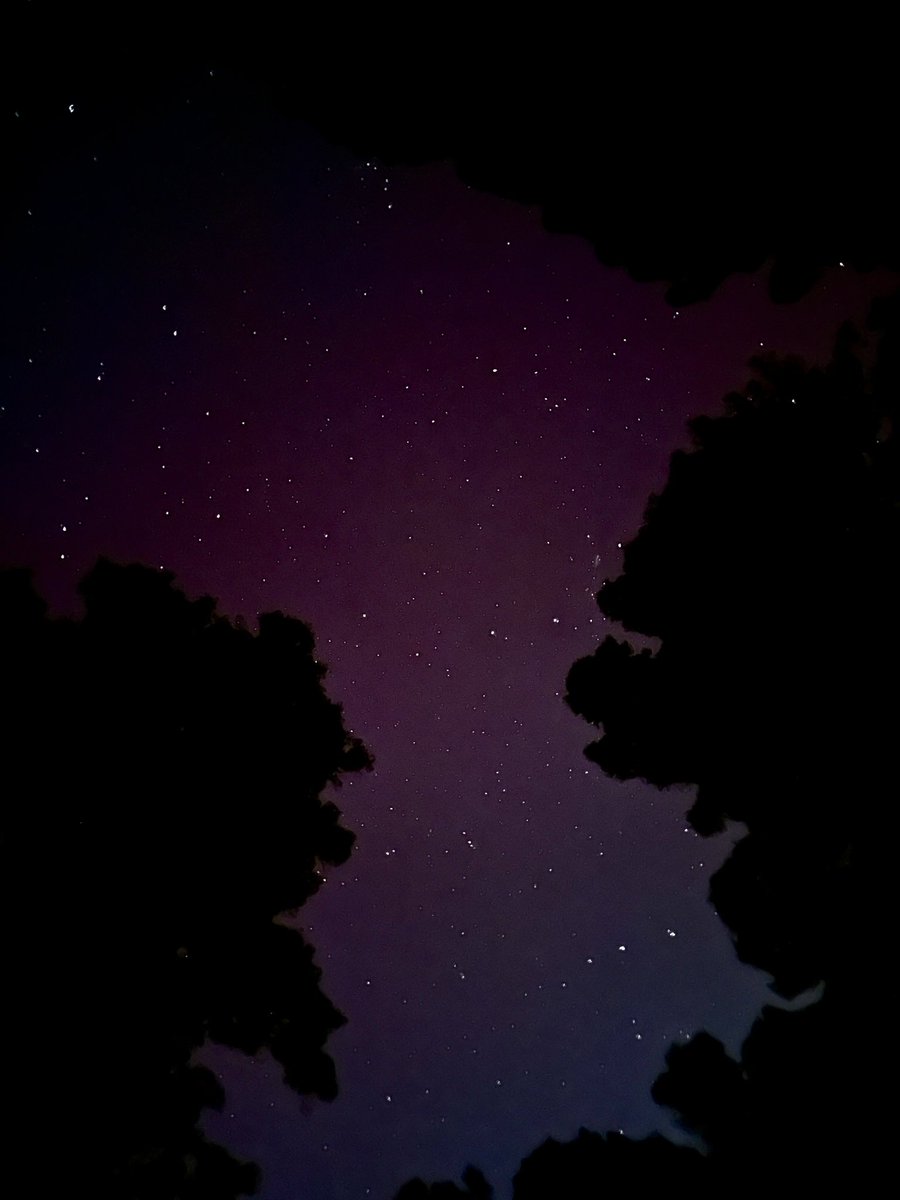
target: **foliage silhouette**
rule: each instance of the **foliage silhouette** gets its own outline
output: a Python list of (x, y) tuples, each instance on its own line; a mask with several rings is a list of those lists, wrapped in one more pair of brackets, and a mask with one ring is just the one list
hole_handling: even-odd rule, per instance
[[(702, 37), (683, 13), (656, 14), (651, 29), (641, 16), (605, 9), (600, 13), (544, 18), (537, 25), (503, 23), (494, 36), (483, 25), (475, 32), (466, 21), (444, 24), (437, 40), (432, 28), (412, 30), (406, 13), (394, 25), (383, 13), (333, 25), (325, 15), (308, 32), (326, 51), (298, 62), (293, 46), (282, 60), (263, 49), (254, 72), (275, 90), (286, 109), (316, 124), (328, 136), (387, 163), (450, 160), (466, 184), (540, 208), (547, 229), (584, 236), (607, 266), (624, 267), (635, 280), (665, 280), (670, 302), (679, 305), (707, 298), (729, 275), (770, 266), (770, 294), (781, 302), (803, 296), (826, 267), (900, 267), (900, 238), (894, 216), (900, 197), (892, 166), (892, 70), (876, 34), (865, 22), (821, 21), (813, 37), (807, 23), (780, 22), (777, 38), (764, 22), (758, 32), (745, 22), (737, 39), (706, 27)], [(866, 164), (863, 187), (851, 163)], [(763, 63), (769, 84), (757, 85)]]
[(725, 416), (692, 421), (695, 450), (674, 455), (666, 489), (651, 501), (638, 537), (626, 548), (623, 575), (599, 591), (600, 610), (630, 630), (660, 639), (658, 651), (638, 651), (613, 636), (569, 672), (567, 703), (603, 731), (585, 753), (616, 778), (641, 777), (661, 786), (684, 780), (699, 785), (689, 820), (704, 835), (740, 820), (748, 831), (711, 882), (711, 900), (732, 932), (739, 957), (772, 973), (774, 990), (789, 998), (816, 987), (815, 1001), (796, 1011), (764, 1008), (736, 1062), (706, 1033), (671, 1051), (653, 1094), (706, 1142), (712, 1160), (748, 1189), (788, 1180), (794, 1185), (846, 1186), (877, 1177), (887, 1145), (867, 1099), (881, 1094), (893, 1056), (862, 1051), (870, 1029), (884, 1029), (897, 997), (886, 954), (893, 903), (888, 890), (896, 848), (896, 759), (900, 513), (897, 428), (899, 394), (900, 296), (873, 309), (877, 345), (872, 355), (850, 328), (841, 331), (830, 366), (820, 371), (793, 361), (757, 361), (758, 378), (740, 395), (727, 398)]
[(609, 1191), (649, 1194), (652, 1189), (689, 1188), (692, 1196), (710, 1194), (711, 1175), (706, 1161), (698, 1151), (682, 1146), (677, 1146), (658, 1135), (635, 1141), (615, 1132), (604, 1135), (581, 1129), (577, 1137), (566, 1144), (550, 1138), (523, 1161), (513, 1181), (513, 1200), (541, 1200), (559, 1194), (562, 1188), (568, 1200), (590, 1200)]
[(452, 1182), (440, 1182), (429, 1185), (417, 1177), (403, 1185), (396, 1195), (396, 1200), (492, 1200), (493, 1188), (489, 1185), (481, 1171), (470, 1165), (463, 1173), (462, 1178), (465, 1185), (465, 1191)]
[(695, 451), (675, 453), (665, 491), (650, 501), (642, 529), (625, 551), (623, 576), (604, 585), (597, 598), (602, 611), (627, 629), (660, 639), (656, 653), (609, 636), (593, 655), (574, 664), (567, 681), (569, 706), (603, 730), (586, 754), (616, 778), (642, 777), (658, 785), (690, 781), (699, 785), (690, 820), (701, 834), (714, 833), (730, 821), (745, 822), (749, 832), (711, 884), (714, 904), (735, 935), (740, 957), (772, 973), (780, 993), (792, 997), (826, 979), (872, 970), (860, 953), (859, 932), (882, 884), (885, 823), (892, 817), (877, 800), (892, 778), (892, 683), (897, 667), (898, 513), (896, 344), (897, 300), (878, 309), (884, 328), (875, 360), (867, 370), (850, 329), (841, 333), (831, 365), (820, 371), (792, 361), (758, 361), (759, 378), (726, 402), (726, 416), (693, 420)]
[[(586, 237), (602, 262), (641, 280), (665, 281), (670, 302), (679, 305), (706, 298), (729, 276), (770, 265), (771, 297), (785, 302), (804, 294), (828, 266), (900, 268), (899, 191), (893, 164), (894, 109), (892, 45), (875, 22), (822, 15), (812, 30), (808, 21), (743, 22), (739, 34), (675, 11), (656, 13), (648, 24), (641, 9), (545, 15), (537, 22), (498, 23), (496, 30), (454, 15), (442, 21), (339, 6), (305, 10), (299, 30), (292, 14), (270, 13), (255, 20), (172, 7), (180, 35), (173, 43), (165, 18), (141, 27), (143, 55), (109, 55), (104, 48), (105, 17), (61, 11), (54, 21), (56, 46), (49, 44), (39, 5), (12, 5), (10, 39), (21, 51), (7, 63), (8, 112), (25, 90), (39, 107), (77, 81), (86, 102), (113, 94), (126, 111), (139, 111), (161, 78), (173, 78), (200, 62), (246, 77), (255, 91), (358, 153), (390, 163), (451, 160), (464, 183), (539, 208), (548, 229)], [(14, 156), (1, 205), (16, 213), (25, 202), (26, 163)], [(28, 154), (11, 125), (10, 153)]]
[(704, 1147), (704, 1154), (656, 1137), (640, 1141), (586, 1132), (564, 1145), (551, 1139), (526, 1159), (515, 1179), (514, 1200), (601, 1194), (604, 1188), (683, 1184), (696, 1194), (754, 1195), (811, 1187), (876, 1192), (892, 1157), (884, 1090), (894, 1088), (896, 1057), (890, 1047), (897, 992), (890, 955), (897, 826), (895, 817), (900, 523), (897, 423), (900, 398), (900, 294), (873, 308), (874, 353), (850, 327), (841, 330), (830, 365), (822, 370), (791, 360), (757, 359), (757, 375), (742, 394), (726, 397), (724, 415), (693, 420), (694, 450), (674, 454), (667, 486), (648, 505), (642, 529), (625, 550), (623, 574), (598, 592), (600, 610), (630, 631), (659, 640), (654, 651), (612, 635), (568, 673), (566, 701), (601, 732), (585, 753), (616, 779), (642, 778), (656, 785), (698, 784), (689, 820), (705, 836), (742, 821), (747, 832), (711, 882), (711, 900), (732, 932), (739, 957), (771, 973), (773, 989), (800, 1006), (763, 1009), (735, 1062), (707, 1032), (671, 1049), (652, 1093)]
[(294, 1090), (328, 1099), (336, 1094), (335, 1068), (322, 1046), (344, 1019), (321, 992), (311, 945), (276, 918), (302, 905), (320, 886), (322, 865), (345, 862), (355, 841), (322, 789), (371, 764), (367, 750), (344, 730), (341, 707), (327, 698), (310, 628), (278, 612), (261, 615), (257, 636), (217, 614), (213, 599), (190, 600), (173, 586), (171, 573), (100, 560), (80, 585), (86, 612), (81, 620), (51, 620), (24, 569), (0, 572), (6, 723), (6, 820), (11, 954), (32, 965), (17, 975), (11, 1005), (20, 1029), (30, 1030), (26, 1054), (38, 1060), (40, 1085), (53, 1079), (63, 1098), (66, 1132), (57, 1159), (66, 1195), (221, 1200), (255, 1191), (259, 1172), (205, 1139), (196, 1124), (203, 1108), (221, 1107), (225, 1096), (214, 1077), (190, 1059), (206, 1039), (253, 1054), (268, 1049)]

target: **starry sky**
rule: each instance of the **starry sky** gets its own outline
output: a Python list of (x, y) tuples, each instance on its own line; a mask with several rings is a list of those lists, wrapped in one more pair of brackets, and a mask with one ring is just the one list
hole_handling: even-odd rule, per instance
[(704, 1027), (735, 1050), (768, 992), (766, 976), (739, 965), (705, 892), (739, 830), (706, 842), (685, 828), (690, 795), (607, 781), (581, 754), (592, 733), (562, 702), (566, 672), (606, 631), (593, 599), (600, 582), (619, 573), (622, 553), (692, 414), (717, 411), (722, 395), (747, 381), (749, 356), (772, 349), (824, 360), (840, 321), (858, 319), (891, 279), (834, 268), (801, 303), (778, 308), (768, 300), (763, 276), (734, 277), (709, 301), (675, 311), (662, 290), (600, 265), (585, 241), (544, 231), (538, 211), (466, 188), (448, 164), (397, 168), (357, 157), (281, 111), (249, 84), (211, 60), (119, 102), (72, 75), (2, 113), (21, 168), (6, 200), (0, 560), (35, 567), (38, 585), (57, 613), (77, 612), (76, 582), (99, 555), (169, 567), (190, 595), (212, 593), (229, 616), (281, 609), (310, 622), (348, 726), (375, 754), (376, 770), (347, 782), (336, 798), (359, 844), (296, 919), (316, 947), (325, 991), (349, 1019), (330, 1042), (341, 1093), (331, 1105), (290, 1094), (272, 1063), (206, 1047), (201, 1056), (226, 1083), (227, 1107), (204, 1122), (209, 1134), (264, 1167), (263, 1200), (386, 1198), (408, 1177), (455, 1178), (469, 1161), (480, 1165), (503, 1197), (519, 1160), (548, 1135), (569, 1139), (582, 1125), (640, 1135), (669, 1124), (648, 1093), (670, 1043)]

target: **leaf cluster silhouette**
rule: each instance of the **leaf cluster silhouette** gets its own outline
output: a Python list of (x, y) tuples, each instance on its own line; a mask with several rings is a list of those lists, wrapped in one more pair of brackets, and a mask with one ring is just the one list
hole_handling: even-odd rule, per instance
[(418, 29), (405, 12), (395, 26), (383, 13), (333, 25), (324, 14), (309, 27), (310, 43), (325, 47), (325, 55), (262, 52), (254, 73), (271, 87), (286, 110), (316, 124), (329, 137), (390, 164), (450, 160), (465, 184), (539, 208), (548, 230), (586, 237), (604, 265), (625, 269), (636, 281), (664, 280), (669, 301), (678, 306), (707, 298), (728, 276), (769, 266), (769, 292), (776, 301), (794, 301), (839, 261), (862, 271), (880, 265), (900, 270), (900, 239), (894, 215), (900, 201), (892, 160), (893, 70), (875, 31), (864, 22), (822, 19), (812, 31), (808, 22), (779, 21), (777, 36), (767, 23), (742, 23), (739, 36), (704, 21), (702, 32), (682, 10), (656, 14), (649, 26), (641, 14), (607, 10), (543, 16), (540, 22), (472, 28), (466, 20)]
[(609, 635), (592, 656), (575, 664), (567, 680), (569, 706), (603, 731), (586, 753), (615, 778), (640, 777), (660, 786), (686, 781), (699, 785), (689, 820), (702, 835), (717, 832), (729, 821), (744, 822), (750, 832), (712, 883), (712, 896), (744, 959), (770, 972), (780, 993), (791, 997), (827, 978), (873, 969), (858, 936), (882, 880), (884, 833), (893, 816), (880, 801), (893, 772), (894, 688), (898, 650), (898, 519), (896, 326), (897, 303), (881, 308), (885, 329), (875, 361), (866, 369), (852, 330), (842, 331), (830, 366), (812, 370), (795, 361), (762, 360), (745, 394), (727, 397), (725, 416), (693, 420), (694, 451), (675, 453), (665, 491), (651, 499), (641, 531), (625, 551), (623, 576), (604, 585), (597, 598), (602, 612), (628, 630), (660, 639), (655, 653)]
[(733, 820), (747, 831), (711, 882), (711, 900), (732, 933), (739, 957), (769, 972), (780, 995), (812, 1001), (795, 1011), (767, 1006), (752, 1028), (737, 1062), (707, 1033), (672, 1048), (652, 1094), (706, 1144), (712, 1165), (741, 1191), (774, 1186), (872, 1186), (888, 1157), (885, 1122), (877, 1099), (892, 1076), (889, 1025), (897, 994), (888, 954), (893, 906), (890, 887), (896, 853), (896, 758), (900, 518), (897, 423), (900, 394), (900, 296), (873, 309), (874, 354), (850, 328), (842, 329), (829, 367), (814, 370), (792, 360), (758, 360), (756, 377), (743, 394), (727, 397), (725, 415), (693, 420), (694, 450), (674, 455), (666, 488), (648, 506), (643, 527), (625, 552), (624, 572), (597, 595), (601, 611), (631, 631), (659, 639), (655, 652), (608, 636), (593, 656), (574, 664), (567, 681), (569, 706), (603, 731), (585, 752), (613, 777), (699, 785), (689, 820), (700, 834), (711, 835)]
[[(59, 13), (56, 46), (49, 46), (39, 7), (17, 4), (10, 24), (19, 53), (7, 63), (10, 103), (35, 76), (43, 81), (35, 106), (73, 77), (87, 99), (115, 94), (120, 105), (139, 112), (161, 78), (174, 78), (198, 62), (213, 62), (248, 80), (254, 91), (361, 155), (391, 164), (451, 161), (465, 184), (539, 208), (547, 229), (587, 238), (604, 265), (627, 270), (634, 279), (664, 281), (670, 303), (681, 305), (705, 299), (730, 276), (768, 266), (771, 298), (786, 302), (804, 295), (828, 267), (900, 269), (898, 174), (893, 170), (895, 67), (877, 22), (823, 13), (814, 25), (782, 13), (776, 28), (768, 21), (742, 21), (739, 30), (677, 10), (656, 13), (652, 22), (621, 9), (543, 15), (536, 21), (487, 23), (462, 16), (443, 17), (332, 7), (305, 10), (299, 28), (291, 15), (267, 14), (251, 21), (177, 7), (179, 38), (173, 41), (167, 19), (141, 26), (142, 54), (109, 55), (105, 50), (103, 15)], [(24, 202), (25, 164), (13, 158), (8, 212)], [(10, 153), (28, 154), (11, 125)]]
[(64, 1112), (53, 1159), (66, 1193), (115, 1198), (221, 1200), (256, 1190), (258, 1170), (205, 1139), (197, 1124), (203, 1108), (223, 1106), (223, 1092), (213, 1074), (191, 1062), (206, 1039), (251, 1054), (270, 1052), (293, 1090), (329, 1099), (336, 1094), (335, 1070), (323, 1044), (344, 1019), (321, 991), (312, 948), (298, 931), (276, 920), (304, 903), (320, 886), (322, 869), (345, 862), (355, 839), (322, 789), (372, 764), (363, 743), (347, 734), (340, 706), (327, 698), (310, 628), (276, 611), (260, 617), (258, 634), (219, 615), (211, 597), (190, 600), (174, 586), (172, 573), (100, 560), (81, 584), (85, 615), (80, 620), (50, 619), (25, 569), (0, 572), (5, 704), (5, 835), (9, 922), (8, 961), (20, 964), (10, 988), (11, 1011), (39, 1089), (52, 1088)]
[(900, 299), (898, 295), (873, 307), (870, 343), (845, 326), (827, 368), (812, 368), (792, 359), (760, 358), (745, 392), (726, 397), (724, 414), (692, 421), (694, 447), (674, 454), (666, 487), (649, 501), (642, 528), (625, 550), (623, 575), (603, 585), (596, 599), (604, 615), (657, 646), (637, 648), (621, 636), (607, 636), (594, 654), (574, 664), (567, 679), (567, 704), (601, 732), (585, 753), (613, 778), (698, 786), (689, 822), (708, 837), (739, 821), (747, 830), (711, 883), (711, 900), (732, 934), (739, 957), (771, 974), (773, 990), (797, 1005), (763, 1008), (736, 1060), (705, 1031), (671, 1050), (652, 1094), (702, 1146), (702, 1152), (655, 1137), (641, 1141), (583, 1131), (570, 1143), (547, 1142), (524, 1160), (514, 1182), (514, 1200), (599, 1195), (605, 1187), (686, 1186), (695, 1194), (755, 1195), (813, 1188), (875, 1192), (893, 1163), (888, 1121), (896, 1068), (892, 1029), (898, 994), (891, 959), (896, 854), (898, 614), (900, 610), (900, 477), (897, 434), (900, 397)]

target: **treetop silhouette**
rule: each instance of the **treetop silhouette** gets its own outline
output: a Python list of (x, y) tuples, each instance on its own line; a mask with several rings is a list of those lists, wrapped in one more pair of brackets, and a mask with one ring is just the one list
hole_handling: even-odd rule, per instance
[(628, 641), (609, 635), (593, 655), (574, 664), (567, 681), (569, 707), (602, 729), (585, 753), (613, 777), (699, 785), (689, 820), (703, 834), (715, 833), (729, 821), (744, 822), (750, 832), (712, 882), (713, 903), (734, 933), (740, 957), (772, 973), (777, 988), (789, 997), (845, 971), (862, 970), (859, 931), (883, 881), (884, 830), (894, 819), (881, 800), (892, 779), (893, 684), (898, 658), (898, 517), (896, 336), (897, 302), (879, 309), (885, 326), (868, 367), (854, 331), (842, 330), (830, 366), (812, 370), (793, 360), (757, 360), (757, 377), (742, 394), (727, 397), (725, 415), (693, 420), (694, 450), (675, 453), (666, 488), (649, 502), (643, 527), (625, 550), (623, 574), (597, 594), (602, 612), (628, 629), (660, 640), (658, 650), (635, 650)]
[(884, 1168), (886, 1121), (863, 1098), (882, 1095), (889, 1042), (875, 1055), (862, 1050), (870, 1029), (886, 1030), (897, 997), (890, 954), (897, 824), (895, 811), (900, 527), (900, 477), (896, 432), (900, 393), (900, 295), (872, 309), (873, 350), (849, 327), (841, 331), (831, 363), (822, 370), (792, 360), (758, 359), (756, 378), (741, 395), (727, 397), (725, 415), (693, 420), (694, 450), (675, 454), (666, 488), (648, 506), (643, 527), (625, 551), (623, 574), (598, 592), (600, 610), (629, 630), (658, 638), (658, 649), (636, 651), (626, 640), (609, 635), (593, 655), (574, 664), (567, 681), (569, 706), (602, 729), (585, 754), (614, 777), (698, 784), (689, 819), (698, 833), (713, 834), (731, 820), (745, 823), (746, 833), (711, 881), (710, 898), (734, 937), (739, 957), (771, 973), (775, 990), (788, 998), (816, 988), (799, 1011), (764, 1008), (735, 1062), (708, 1033), (672, 1048), (653, 1092), (708, 1149), (712, 1164), (747, 1189), (781, 1183), (854, 1184)]
[(341, 707), (327, 697), (310, 627), (278, 612), (261, 616), (257, 635), (219, 615), (210, 596), (191, 601), (173, 585), (172, 573), (100, 560), (80, 585), (86, 611), (80, 620), (51, 619), (23, 569), (0, 573), (2, 650), (7, 704), (6, 819), (13, 943), (33, 968), (17, 980), (12, 1007), (21, 1028), (42, 1032), (22, 1048), (40, 1062), (38, 1086), (63, 1088), (68, 1098), (62, 1169), (70, 1189), (99, 1197), (230, 1197), (255, 1190), (257, 1171), (204, 1139), (196, 1124), (203, 1108), (222, 1106), (222, 1090), (209, 1072), (191, 1063), (193, 1052), (207, 1039), (249, 1053), (270, 1052), (293, 1090), (331, 1099), (337, 1091), (334, 1065), (322, 1047), (344, 1019), (321, 991), (311, 945), (277, 918), (301, 906), (320, 887), (322, 868), (346, 861), (355, 839), (322, 789), (371, 764), (367, 749), (344, 729)]
[(849, 327), (840, 332), (831, 363), (820, 370), (789, 359), (757, 359), (756, 376), (743, 393), (727, 397), (724, 414), (692, 421), (694, 448), (674, 454), (666, 487), (648, 503), (643, 526), (625, 551), (623, 575), (601, 587), (597, 600), (603, 614), (657, 645), (637, 649), (624, 637), (611, 635), (568, 673), (566, 701), (600, 732), (585, 754), (615, 778), (698, 785), (689, 821), (707, 837), (738, 821), (747, 831), (711, 881), (710, 898), (731, 932), (740, 958), (771, 973), (774, 991), (799, 1000), (794, 1010), (766, 1006), (735, 1060), (705, 1031), (671, 1048), (652, 1094), (704, 1148), (702, 1153), (656, 1137), (640, 1141), (583, 1131), (567, 1144), (550, 1139), (524, 1160), (514, 1182), (514, 1200), (600, 1195), (604, 1187), (688, 1185), (693, 1194), (754, 1196), (813, 1188), (877, 1191), (891, 1167), (890, 1095), (897, 1066), (891, 1031), (898, 993), (892, 959), (896, 837), (896, 759), (900, 520), (900, 476), (896, 430), (900, 397), (900, 294), (872, 308), (870, 347)]

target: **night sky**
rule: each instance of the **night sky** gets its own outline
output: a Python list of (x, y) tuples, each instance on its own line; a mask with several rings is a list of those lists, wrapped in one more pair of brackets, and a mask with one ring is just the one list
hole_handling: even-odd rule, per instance
[(709, 878), (738, 832), (705, 842), (685, 827), (690, 794), (611, 782), (582, 758), (593, 731), (563, 705), (565, 674), (604, 634), (594, 592), (621, 569), (621, 546), (635, 534), (649, 493), (662, 487), (671, 451), (686, 444), (685, 421), (745, 383), (752, 354), (785, 350), (824, 361), (843, 318), (863, 319), (869, 300), (893, 281), (834, 267), (802, 302), (773, 306), (761, 276), (734, 277), (709, 301), (675, 311), (662, 289), (602, 266), (585, 240), (544, 231), (538, 211), (465, 187), (449, 164), (389, 169), (332, 144), (212, 60), (168, 79), (124, 105), (72, 77), (2, 114), (24, 167), (11, 192), (5, 247), (0, 561), (35, 567), (38, 586), (58, 614), (78, 611), (74, 585), (100, 554), (170, 568), (189, 595), (212, 593), (229, 616), (279, 609), (309, 621), (347, 725), (374, 753), (377, 769), (347, 782), (336, 797), (358, 846), (297, 918), (316, 948), (326, 993), (349, 1019), (329, 1044), (341, 1092), (331, 1105), (289, 1093), (271, 1063), (208, 1047), (201, 1059), (222, 1073), (229, 1103), (204, 1123), (210, 1135), (263, 1165), (263, 1200), (387, 1198), (409, 1177), (456, 1178), (468, 1161), (481, 1166), (502, 1197), (520, 1160), (548, 1135), (571, 1138), (580, 1126), (639, 1135), (669, 1124), (649, 1095), (669, 1044), (703, 1027), (736, 1049), (769, 992), (766, 977), (737, 963), (727, 932), (705, 900)]

